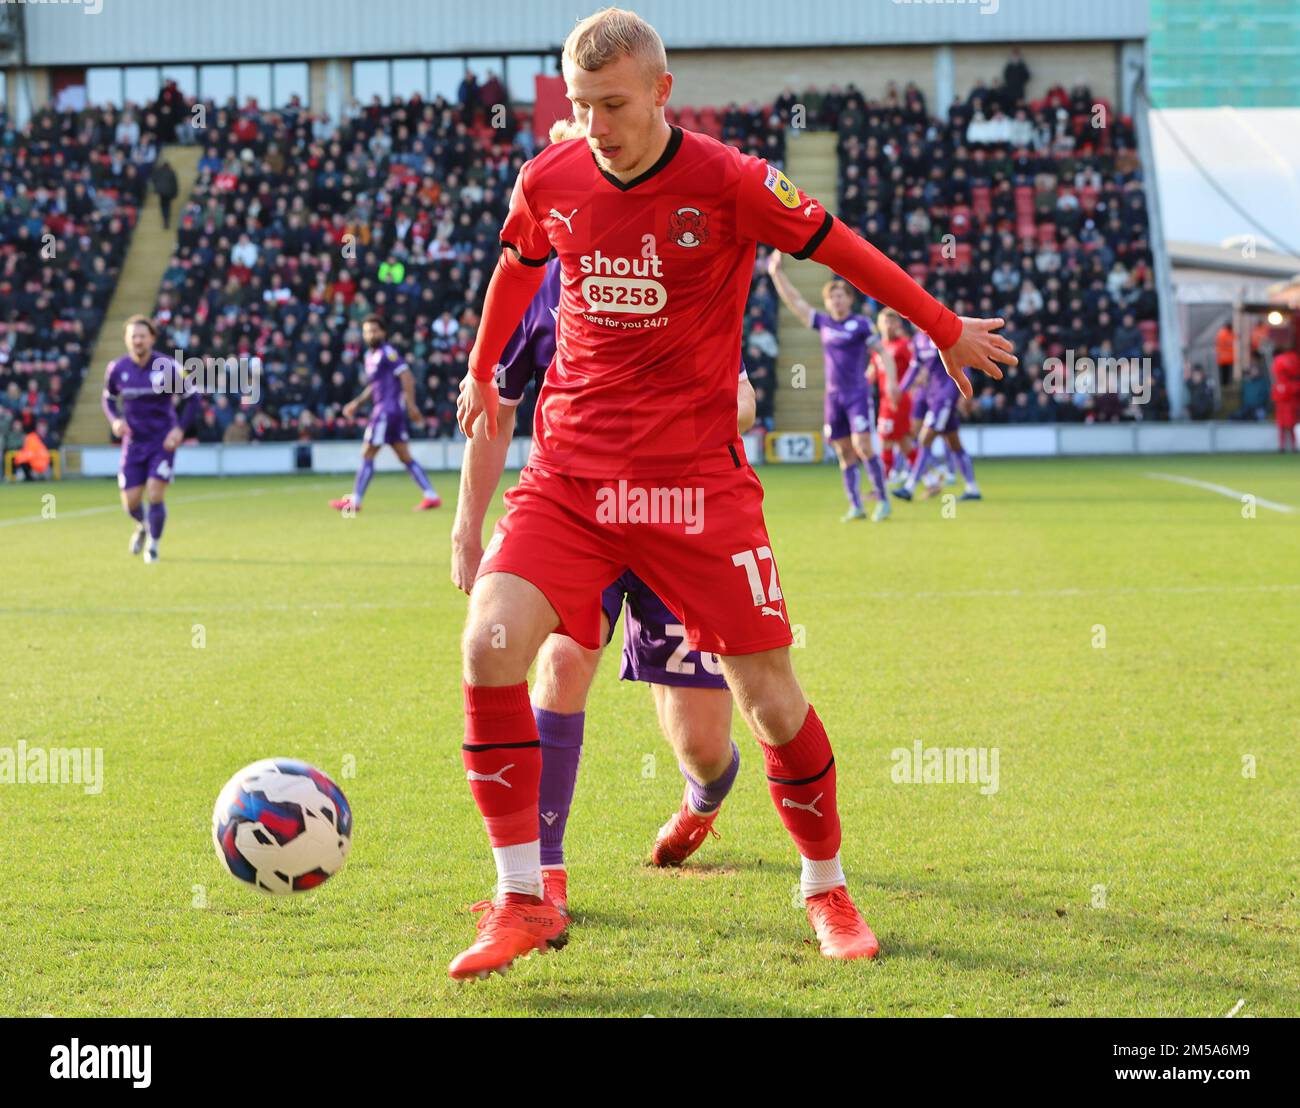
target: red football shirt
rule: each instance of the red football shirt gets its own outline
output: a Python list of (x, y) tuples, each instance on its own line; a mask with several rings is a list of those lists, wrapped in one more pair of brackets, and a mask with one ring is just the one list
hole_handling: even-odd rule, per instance
[(554, 248), (562, 264), (556, 355), (547, 371), (537, 410), (531, 466), (581, 477), (665, 477), (734, 469), (743, 455), (736, 427), (735, 402), (743, 317), (759, 240), (802, 258), (813, 251), (831, 229), (832, 219), (822, 206), (796, 189), (775, 167), (702, 134), (675, 128), (661, 159), (641, 176), (626, 184), (602, 171), (582, 138), (553, 144), (522, 167), (500, 239), (526, 263), (541, 265)]

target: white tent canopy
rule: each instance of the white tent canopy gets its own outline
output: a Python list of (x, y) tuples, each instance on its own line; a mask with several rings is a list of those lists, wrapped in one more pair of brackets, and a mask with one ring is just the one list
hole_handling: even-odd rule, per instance
[(1152, 109), (1150, 119), (1165, 240), (1219, 247), (1231, 240), (1237, 249), (1275, 252), (1300, 255), (1300, 109)]

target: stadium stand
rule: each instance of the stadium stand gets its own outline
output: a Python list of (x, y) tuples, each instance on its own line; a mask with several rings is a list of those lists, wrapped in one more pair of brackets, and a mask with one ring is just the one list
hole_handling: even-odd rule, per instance
[[(376, 311), (413, 366), (428, 436), (453, 435), (456, 386), (464, 372), (513, 179), (534, 148), (527, 113), (516, 108), (501, 129), (487, 126), (481, 90), (462, 90), (466, 102), (403, 100), (354, 102), (338, 125), (292, 102), (278, 111), (207, 103), (208, 126), (196, 132), (185, 124), (195, 103), (170, 90), (136, 123), (134, 112), (41, 113), (22, 136), (4, 132), (4, 277), (23, 296), (6, 302), (0, 346), (1, 403), (26, 430), (44, 413), (55, 441), (112, 289), (155, 154), (151, 127), (198, 144), (197, 181), (179, 214), (175, 253), (165, 267), (155, 304), (160, 348), (247, 360), (261, 376), (260, 402), (249, 406), (228, 395), (209, 397), (191, 434), (204, 442), (359, 438), (365, 423), (342, 417), (342, 405), (360, 391), (361, 319)], [(669, 111), (669, 121), (704, 131), (785, 167), (790, 124), (831, 133), (838, 157), (837, 212), (961, 313), (1005, 315), (1023, 367), (979, 388), (970, 418), (994, 423), (1116, 419), (1136, 414), (1116, 397), (1047, 396), (1042, 387), (1043, 361), (1052, 356), (1151, 357), (1158, 390), (1143, 417), (1166, 417), (1144, 196), (1130, 123), (1103, 106), (1105, 127), (1095, 127), (1098, 106), (1087, 88), (1055, 89), (1030, 104), (1007, 82), (992, 82), (953, 102), (946, 122), (931, 116), (920, 89), (890, 85), (877, 101), (853, 87), (784, 92), (770, 105), (687, 106)], [(779, 310), (759, 250), (746, 317), (743, 356), (757, 392), (759, 423), (775, 425)], [(77, 252), (42, 270), (33, 245), (46, 227), (73, 219), (86, 233)], [(45, 187), (24, 191), (17, 180), (43, 165)], [(84, 178), (68, 189), (66, 166)], [(530, 428), (531, 397), (518, 426)]]
[(47, 448), (59, 446), (135, 227), (157, 151), (153, 116), (109, 108), (59, 112), (47, 106), (18, 131), (0, 109), (0, 447), (18, 451), (29, 434), (36, 432)]

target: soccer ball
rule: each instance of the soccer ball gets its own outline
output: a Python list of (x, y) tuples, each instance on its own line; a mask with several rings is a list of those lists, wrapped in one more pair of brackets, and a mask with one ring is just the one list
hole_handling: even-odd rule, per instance
[(234, 775), (221, 791), (213, 812), (213, 841), (218, 856), (231, 875), (269, 893), (280, 895), (316, 888), (341, 868), (351, 847), (352, 811), (340, 788), (326, 775), (308, 764), (293, 759), (268, 759), (251, 764)]

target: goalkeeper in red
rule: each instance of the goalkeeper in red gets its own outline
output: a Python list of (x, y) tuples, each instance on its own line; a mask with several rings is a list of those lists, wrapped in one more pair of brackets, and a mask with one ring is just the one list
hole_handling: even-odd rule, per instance
[(823, 725), (804, 696), (790, 664), (790, 621), (762, 511), (762, 486), (746, 461), (736, 423), (736, 354), (757, 242), (823, 264), (932, 335), (948, 371), (969, 396), (964, 365), (1001, 377), (997, 363), (1016, 364), (998, 320), (959, 319), (769, 164), (698, 133), (668, 125), (663, 114), (673, 86), (659, 34), (632, 12), (609, 8), (578, 23), (564, 44), (566, 92), (585, 137), (552, 144), (525, 165), (518, 176), (462, 397), (461, 418), (464, 433), (495, 435), (499, 398), (493, 372), (556, 252), (562, 272), (556, 348), (537, 406), (533, 452), (481, 561), (464, 632), (465, 768), (497, 865), (497, 898), (478, 924), (478, 937), (448, 967), (452, 978), (483, 977), (532, 951), (563, 945), (566, 920), (542, 898), (538, 823), (539, 741), (525, 677), (546, 635), (558, 630), (590, 649), (600, 648), (601, 590), (625, 570), (635, 571), (681, 620), (689, 648), (716, 652), (741, 713), (758, 740), (773, 802), (802, 859), (801, 889), (823, 954), (842, 959), (876, 956), (879, 944), (848, 894), (841, 862), (835, 760)]

